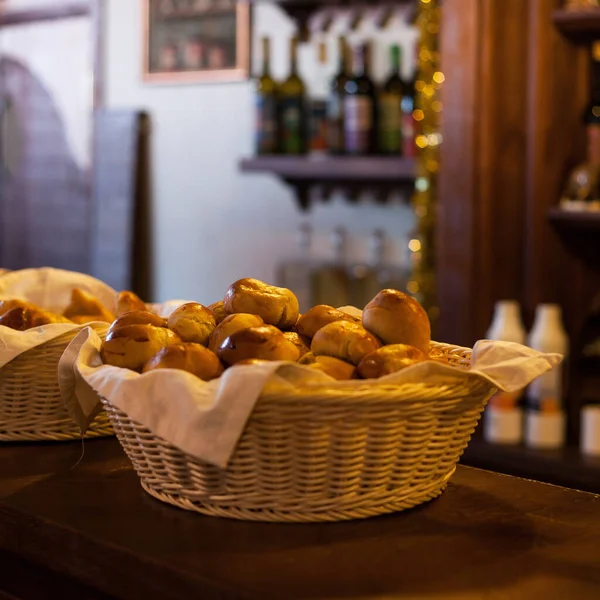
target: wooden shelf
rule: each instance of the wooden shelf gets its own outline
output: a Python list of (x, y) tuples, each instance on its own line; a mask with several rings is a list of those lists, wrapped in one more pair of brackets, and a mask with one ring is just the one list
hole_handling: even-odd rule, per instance
[(305, 156), (281, 156), (271, 155), (240, 160), (240, 171), (248, 173), (267, 173), (275, 175), (294, 187), (299, 205), (304, 211), (310, 207), (310, 189), (315, 186), (343, 189), (350, 199), (357, 198), (357, 192), (368, 189), (377, 192), (380, 200), (385, 202), (393, 189), (413, 190), (415, 175), (415, 160), (406, 158), (368, 156), (360, 157), (343, 157), (325, 156), (321, 157)]
[(514, 446), (490, 444), (480, 439), (472, 439), (461, 460), (463, 464), (516, 476), (537, 480), (557, 485), (583, 490), (595, 493), (600, 493), (600, 458), (585, 457), (580, 454), (577, 448), (569, 448), (553, 451), (532, 450), (523, 446)]
[(553, 21), (558, 29), (566, 36), (578, 42), (585, 43), (600, 37), (600, 8), (595, 9), (591, 8), (586, 10), (568, 10), (564, 9), (556, 10), (553, 14)]
[(286, 179), (335, 182), (348, 182), (352, 181), (369, 182), (413, 182), (415, 174), (415, 163), (413, 159), (390, 157), (322, 157), (300, 156), (263, 156), (241, 160), (240, 169), (245, 172), (256, 172), (271, 173)]
[(594, 230), (600, 232), (600, 212), (569, 211), (557, 208), (550, 211), (549, 218), (557, 227), (573, 229), (577, 229)]

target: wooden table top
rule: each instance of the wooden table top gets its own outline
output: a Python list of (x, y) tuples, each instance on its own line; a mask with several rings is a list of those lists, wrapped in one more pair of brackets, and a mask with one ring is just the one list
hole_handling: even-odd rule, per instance
[[(82, 461), (80, 443), (1, 445), (0, 453), (0, 598), (45, 598), (51, 589), (68, 598), (170, 598), (341, 599), (441, 598), (445, 599), (508, 598), (512, 600), (600, 598), (600, 496), (460, 466), (441, 498), (411, 511), (367, 520), (327, 524), (261, 524), (206, 517), (161, 504), (143, 492), (132, 469), (116, 440), (87, 441)], [(41, 583), (32, 584), (32, 564)]]

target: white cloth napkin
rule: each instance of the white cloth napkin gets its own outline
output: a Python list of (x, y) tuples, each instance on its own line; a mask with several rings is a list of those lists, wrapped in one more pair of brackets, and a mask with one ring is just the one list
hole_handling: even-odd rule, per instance
[[(338, 382), (323, 373), (293, 363), (279, 362), (230, 368), (217, 380), (205, 382), (186, 372), (178, 370), (156, 370), (141, 375), (129, 370), (102, 364), (100, 356), (101, 340), (93, 330), (87, 328), (79, 333), (64, 353), (59, 366), (59, 382), (67, 410), (84, 433), (98, 408), (99, 396), (104, 397), (134, 420), (183, 451), (199, 459), (222, 468), (226, 467), (262, 390), (272, 392), (284, 387), (312, 387), (325, 386), (347, 389), (349, 393), (358, 386), (364, 386), (366, 382), (357, 380)], [(466, 378), (473, 378), (488, 383), (491, 392), (494, 388), (512, 391), (522, 388), (540, 375), (557, 365), (563, 358), (557, 354), (543, 354), (521, 345), (483, 340), (477, 343), (473, 352), (471, 369), (464, 371), (433, 361), (424, 362), (379, 379), (372, 385), (432, 382), (450, 385)]]
[[(0, 300), (9, 299), (18, 299), (31, 302), (46, 310), (61, 314), (70, 303), (72, 289), (79, 288), (93, 295), (110, 311), (115, 311), (116, 291), (97, 279), (84, 274), (51, 268), (39, 268), (37, 269), (26, 269), (7, 273), (0, 277)], [(53, 324), (37, 327), (23, 332), (0, 326), (0, 368), (21, 354), (60, 336), (70, 331), (78, 331), (84, 329), (86, 325), (66, 324)]]

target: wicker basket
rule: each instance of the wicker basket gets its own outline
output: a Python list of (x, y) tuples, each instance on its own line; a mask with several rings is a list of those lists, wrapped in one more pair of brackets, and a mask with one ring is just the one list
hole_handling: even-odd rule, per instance
[[(20, 355), (0, 369), (0, 441), (59, 441), (81, 439), (81, 434), (76, 424), (69, 416), (61, 396), (58, 381), (58, 363), (68, 345), (79, 331), (79, 328), (47, 342)], [(96, 418), (85, 436), (87, 438), (105, 436), (114, 434), (106, 413), (102, 411)], [(105, 335), (108, 327), (103, 325), (92, 326), (100, 336)]]
[[(410, 508), (436, 497), (443, 491), (476, 425), (487, 400), (494, 391), (487, 382), (471, 381), (462, 385), (409, 384), (390, 386), (366, 382), (349, 394), (347, 386), (330, 385), (320, 390), (274, 396), (262, 395), (257, 404), (226, 470), (221, 470), (185, 454), (131, 419), (107, 400), (102, 400), (119, 440), (132, 462), (146, 491), (158, 499), (182, 508), (206, 514), (247, 520), (291, 522), (336, 521), (368, 517)], [(443, 344), (432, 344), (455, 366), (463, 368), (469, 364), (471, 350)]]

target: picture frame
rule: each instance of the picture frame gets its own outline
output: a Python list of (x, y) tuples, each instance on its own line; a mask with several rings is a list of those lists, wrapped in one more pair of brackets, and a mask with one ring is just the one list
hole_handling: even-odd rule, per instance
[(250, 7), (247, 0), (141, 0), (142, 4), (144, 29), (143, 34), (143, 60), (142, 71), (144, 82), (155, 83), (234, 82), (248, 79), (250, 66)]

